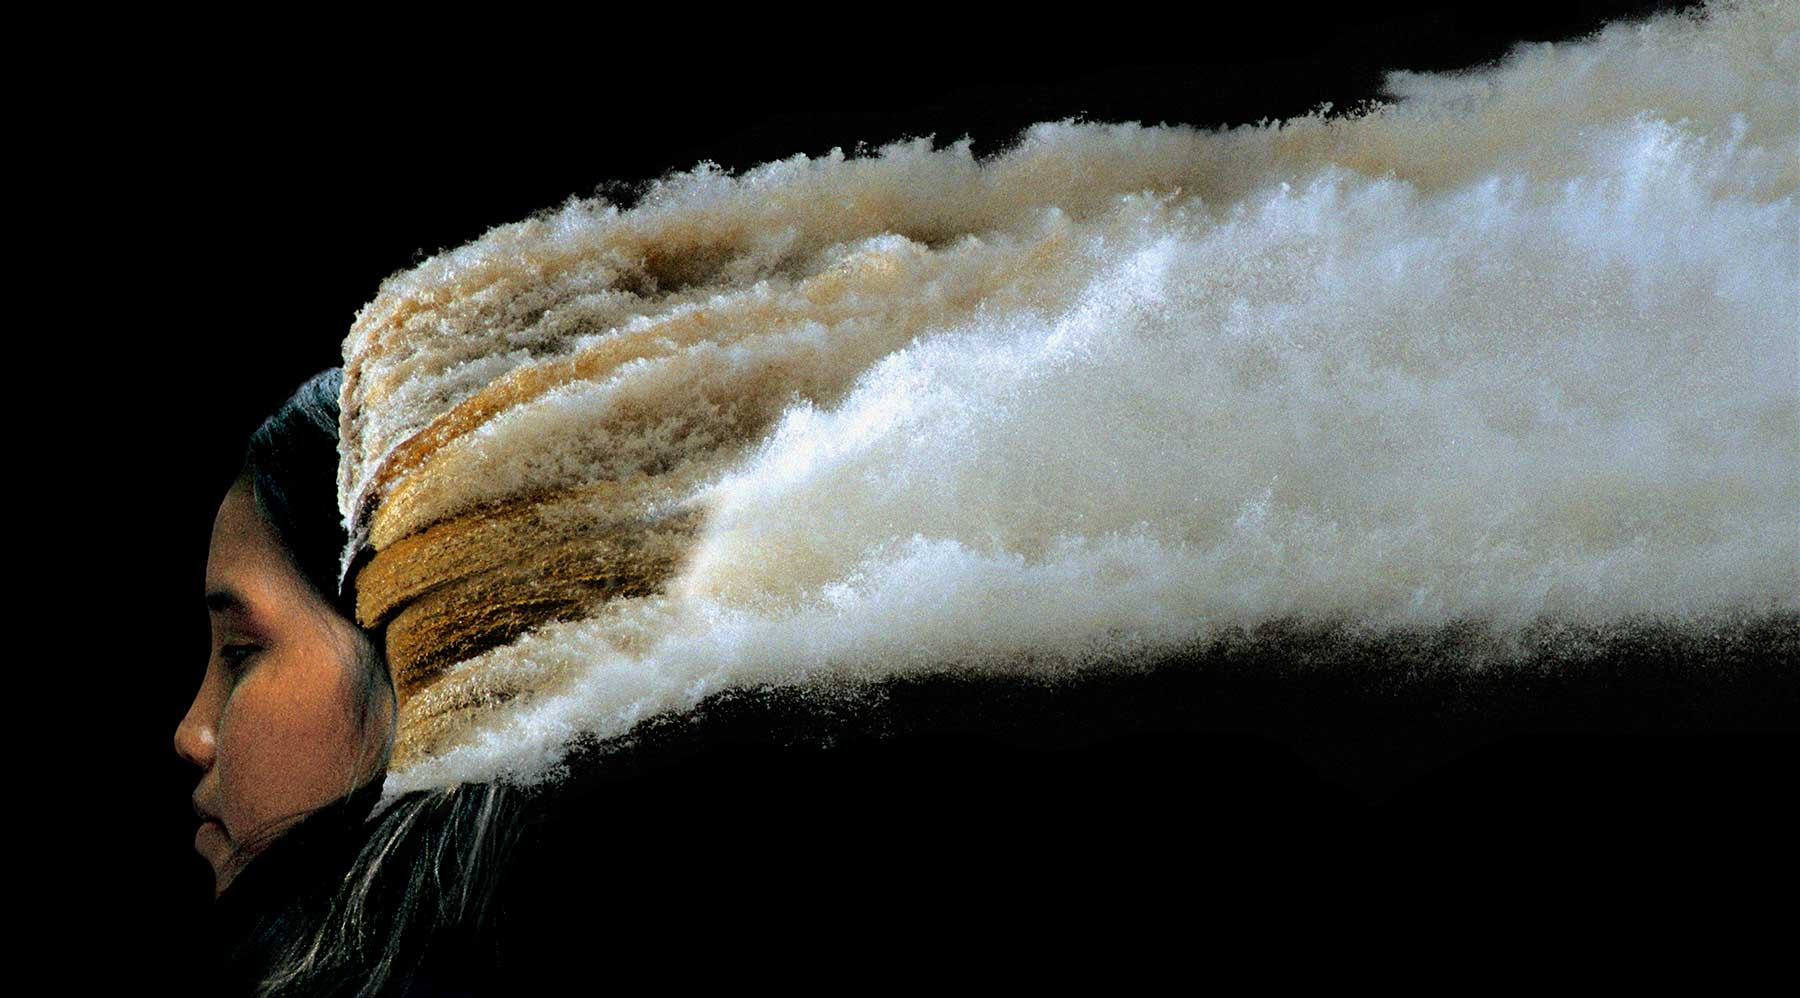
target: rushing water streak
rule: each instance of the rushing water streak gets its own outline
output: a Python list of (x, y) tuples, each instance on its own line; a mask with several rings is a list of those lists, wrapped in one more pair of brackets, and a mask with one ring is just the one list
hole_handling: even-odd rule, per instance
[(679, 491), (644, 501), (701, 513), (691, 552), (663, 596), (614, 600), (583, 620), (548, 625), (456, 668), (514, 676), (527, 691), (449, 750), (389, 778), (389, 791), (499, 775), (543, 779), (578, 733), (606, 739), (723, 689), (764, 683), (833, 685), (928, 669), (1011, 671), (1056, 678), (1101, 663), (1168, 653), (1228, 629), (1286, 620), (1343, 622), (1369, 632), (1476, 622), (1503, 638), (1547, 620), (1604, 627), (1651, 619), (1696, 627), (1722, 615), (1800, 612), (1800, 4), (1738, 4), (1613, 27), (1575, 44), (1522, 46), (1497, 66), (1459, 74), (1393, 74), (1385, 107), (1221, 130), (1045, 123), (992, 160), (911, 141), (859, 159), (797, 157), (730, 177), (705, 167), (661, 181), (628, 213), (588, 201), (500, 230), (389, 282), (479, 281), (489, 257), (541, 254), (609, 289), (547, 311), (521, 306), (505, 342), (453, 336), (360, 375), (391, 390), (389, 407), (363, 415), (345, 474), (348, 512), (380, 456), (501, 375), (605, 346), (610, 336), (700, 316), (709, 331), (502, 408), (440, 456), (463, 491), (408, 499), (409, 528), (509, 495), (691, 458)]

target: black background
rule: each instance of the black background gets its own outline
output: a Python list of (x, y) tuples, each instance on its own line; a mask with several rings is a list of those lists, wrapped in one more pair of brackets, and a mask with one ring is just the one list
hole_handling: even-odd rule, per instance
[[(110, 765), (130, 816), (79, 847), (139, 976), (182, 972), (205, 943), (190, 936), (209, 900), (210, 873), (191, 849), (193, 770), (172, 754), (172, 732), (199, 680), (208, 644), (200, 586), (211, 519), (251, 429), (305, 377), (334, 363), (353, 314), (388, 273), (574, 194), (629, 198), (634, 183), (708, 159), (728, 168), (925, 134), (995, 153), (1030, 122), (1063, 118), (1233, 124), (1376, 97), (1384, 69), (1452, 69), (1498, 58), (1516, 41), (1573, 38), (1615, 17), (1672, 4), (1566, 3), (1247, 10), (1179, 15), (1130, 6), (1099, 20), (1034, 11), (978, 22), (973, 8), (832, 8), (723, 18), (687, 9), (569, 19), (485, 12), (481, 20), (429, 24), (155, 22), (107, 68), (110, 86), (63, 121), (86, 211), (103, 230), (75, 237), (103, 266), (68, 306), (103, 326), (93, 363), (115, 408), (97, 460), (121, 471), (99, 475), (126, 614), (87, 624), (97, 638), (129, 637), (132, 664), (112, 691), (121, 743)], [(1055, 695), (1007, 684), (903, 683), (890, 690), (891, 717), (835, 730), (836, 748), (822, 751), (804, 732), (828, 727), (779, 697), (715, 707), (569, 800), (619, 837), (566, 860), (586, 925), (692, 908), (689, 933), (763, 931), (804, 909), (803, 925), (897, 922), (923, 906), (946, 924), (1113, 923), (1174, 897), (1188, 919), (1206, 898), (1231, 898), (1272, 920), (1348, 876), (1371, 906), (1461, 894), (1505, 895), (1547, 870), (1613, 900), (1760, 876), (1788, 787), (1796, 715), (1793, 685), (1771, 656), (1793, 654), (1791, 630), (1708, 644), (1649, 634), (1566, 677), (1475, 688), (1440, 672), (1445, 649), (1335, 648), (1336, 672), (1272, 649), (1198, 652), (1204, 668)], [(1396, 655), (1429, 681), (1389, 682)], [(1715, 866), (1699, 879), (1675, 872), (1697, 854)]]

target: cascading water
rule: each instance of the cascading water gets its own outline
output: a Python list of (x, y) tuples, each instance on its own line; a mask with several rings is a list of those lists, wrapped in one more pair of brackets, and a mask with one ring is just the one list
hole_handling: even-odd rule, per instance
[[(582, 201), (475, 244), (579, 240), (600, 229), (629, 229), (639, 258), (670, 261), (626, 296), (588, 303), (581, 335), (550, 350), (441, 356), (409, 389), (434, 413), (509, 366), (602, 345), (607, 338), (704, 312), (725, 334), (675, 344), (497, 413), (471, 436), (465, 468), (468, 501), (504, 496), (566, 471), (532, 447), (649, 464), (695, 440), (743, 437), (656, 503), (698, 513), (700, 527), (664, 595), (615, 601), (591, 617), (544, 627), (460, 667), (513, 672), (533, 688), (461, 745), (390, 779), (389, 791), (507, 775), (528, 782), (554, 773), (576, 735), (616, 738), (722, 690), (769, 684), (821, 688), (934, 670), (1065, 678), (1121, 661), (1157, 660), (1228, 631), (1330, 623), (1367, 634), (1474, 626), (1486, 636), (1467, 668), (1502, 668), (1546, 624), (1603, 630), (1653, 623), (1703, 631), (1725, 618), (1789, 621), (1800, 613), (1800, 4), (1716, 4), (1703, 12), (1616, 26), (1574, 44), (1522, 46), (1498, 65), (1461, 74), (1393, 74), (1391, 102), (1352, 114), (1211, 130), (1047, 122), (1010, 150), (976, 161), (965, 146), (893, 145), (862, 158), (794, 158), (730, 176), (704, 168), (663, 180), (628, 212)], [(633, 427), (582, 454), (566, 448), (587, 426)], [(679, 398), (675, 418), (619, 424), (616, 413), (656, 411), (657, 399)]]

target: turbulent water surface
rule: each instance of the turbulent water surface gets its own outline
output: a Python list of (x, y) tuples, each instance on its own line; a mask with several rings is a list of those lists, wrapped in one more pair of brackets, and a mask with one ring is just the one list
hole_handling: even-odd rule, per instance
[[(1679, 627), (1800, 612), (1800, 158), (1800, 4), (1736, 4), (1612, 27), (1578, 43), (1523, 45), (1497, 65), (1460, 74), (1392, 74), (1384, 106), (1225, 130), (1046, 122), (1005, 153), (977, 161), (964, 145), (897, 144), (862, 157), (793, 158), (730, 176), (705, 168), (665, 179), (628, 212), (584, 201), (484, 239), (579, 239), (628, 229), (640, 255), (674, 260), (618, 298), (586, 300), (581, 338), (555, 340), (563, 354), (648, 324), (704, 311), (722, 332), (680, 342), (494, 416), (468, 446), (471, 495), (508, 493), (561, 473), (525, 442), (607, 426), (606, 453), (631, 457), (754, 428), (655, 501), (701, 513), (690, 552), (663, 596), (616, 601), (588, 619), (549, 625), (463, 665), (542, 677), (458, 747), (390, 777), (390, 791), (502, 775), (529, 781), (554, 773), (574, 735), (610, 738), (725, 689), (761, 684), (826, 688), (926, 669), (1064, 676), (1278, 621), (1339, 622), (1368, 633), (1475, 623), (1492, 638), (1476, 668), (1505, 667), (1510, 638), (1550, 620), (1601, 628), (1652, 621)], [(431, 391), (441, 409), (511, 367), (543, 359), (524, 348), (444, 358)], [(655, 411), (655, 398), (682, 398), (682, 420), (608, 421), (607, 413)], [(377, 445), (417, 429), (403, 421), (370, 431)]]

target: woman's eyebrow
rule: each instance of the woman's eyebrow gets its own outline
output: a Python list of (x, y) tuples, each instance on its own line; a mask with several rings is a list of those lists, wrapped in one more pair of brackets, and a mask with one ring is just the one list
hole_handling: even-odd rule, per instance
[(235, 591), (228, 588), (211, 589), (204, 595), (208, 613), (221, 614), (233, 612), (248, 614), (250, 610), (248, 603)]

